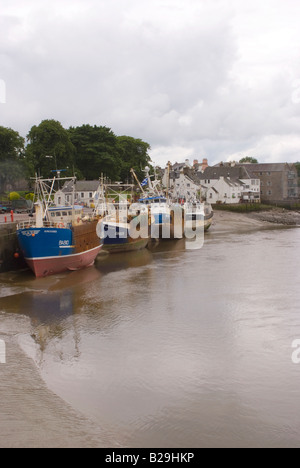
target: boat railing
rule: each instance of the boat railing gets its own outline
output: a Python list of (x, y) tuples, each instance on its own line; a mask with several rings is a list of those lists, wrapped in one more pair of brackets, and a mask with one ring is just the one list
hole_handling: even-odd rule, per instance
[[(17, 228), (18, 230), (22, 229), (37, 228), (35, 220), (26, 220), (28, 221), (23, 221), (19, 223), (18, 222)], [(61, 228), (65, 227), (65, 224), (63, 223), (57, 223), (46, 221), (45, 222), (44, 220), (42, 228)]]

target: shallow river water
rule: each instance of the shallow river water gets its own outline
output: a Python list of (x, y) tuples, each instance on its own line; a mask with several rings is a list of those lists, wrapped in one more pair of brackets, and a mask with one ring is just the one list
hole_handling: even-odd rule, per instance
[[(300, 229), (270, 229), (248, 233), (208, 233), (202, 250), (186, 251), (182, 242), (166, 241), (152, 249), (130, 254), (100, 257), (94, 268), (44, 279), (34, 279), (29, 271), (1, 275), (0, 298), (0, 312), (12, 320), (22, 349), (34, 359), (48, 388), (109, 434), (111, 446), (140, 447), (179, 447), (300, 446), (300, 366), (292, 362), (292, 342), (300, 337), (300, 273), (299, 269)], [(25, 318), (30, 323), (30, 333), (22, 328)]]

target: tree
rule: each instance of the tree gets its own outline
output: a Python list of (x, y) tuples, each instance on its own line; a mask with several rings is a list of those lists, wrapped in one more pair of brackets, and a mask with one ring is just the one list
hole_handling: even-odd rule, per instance
[(148, 165), (150, 165), (150, 157), (148, 152), (151, 148), (149, 144), (145, 142), (140, 139), (136, 139), (132, 137), (126, 136), (117, 137), (117, 143), (118, 151), (120, 156), (121, 164), (121, 169), (120, 174), (122, 182), (126, 182), (131, 176), (130, 171), (132, 167), (141, 181), (145, 176), (142, 170)]
[(300, 162), (296, 162), (298, 163), (295, 163), (295, 165), (297, 169), (298, 177), (300, 177)]
[(9, 195), (9, 200), (12, 201), (20, 200), (21, 197), (20, 196), (17, 192), (11, 192)]
[(71, 127), (68, 132), (72, 143), (76, 149), (75, 160), (76, 167), (78, 168), (85, 179), (90, 180), (98, 179), (103, 174), (112, 180), (118, 180), (120, 175), (120, 160), (117, 148), (117, 138), (111, 129), (104, 126), (97, 127), (99, 126), (82, 125), (81, 127)]
[(19, 135), (19, 133), (9, 128), (0, 127), (0, 192), (4, 192), (8, 187), (12, 187), (16, 181), (22, 179), (24, 176), (24, 168), (22, 159), (24, 152), (25, 139)]
[(247, 157), (242, 158), (242, 159), (238, 162), (242, 164), (245, 163), (258, 164), (258, 160), (255, 158), (247, 156)]
[(9, 190), (14, 187), (15, 182), (24, 178), (24, 167), (23, 162), (17, 161), (4, 161), (0, 163), (0, 194), (7, 190)]
[(64, 129), (60, 122), (53, 120), (43, 120), (39, 126), (33, 126), (27, 136), (28, 144), (26, 150), (26, 162), (29, 172), (33, 175), (36, 173), (46, 177), (52, 176), (51, 172), (52, 170), (63, 169), (67, 170), (66, 175), (72, 175), (74, 162), (75, 149), (71, 141), (68, 131)]
[(25, 139), (20, 136), (18, 132), (11, 129), (10, 128), (0, 127), (0, 161), (8, 161), (17, 160), (21, 158), (23, 154), (24, 150)]

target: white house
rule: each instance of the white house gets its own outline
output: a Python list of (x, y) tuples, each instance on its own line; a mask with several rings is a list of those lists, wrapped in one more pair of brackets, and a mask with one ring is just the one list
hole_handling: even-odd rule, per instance
[(220, 203), (224, 203), (231, 204), (240, 203), (241, 199), (243, 195), (244, 185), (240, 180), (232, 181), (229, 179), (222, 176), (216, 180), (207, 180), (206, 198), (208, 202), (213, 204)]
[(207, 201), (214, 203), (226, 203), (230, 204), (239, 203), (242, 201), (260, 203), (260, 180), (258, 179), (243, 167), (229, 164), (222, 164), (217, 166), (207, 168), (200, 176), (200, 178), (204, 186), (207, 187), (206, 193)]
[[(100, 181), (76, 181), (75, 186), (75, 203), (83, 205), (87, 207), (91, 207), (95, 202), (95, 194), (100, 188)], [(54, 199), (56, 205), (67, 206), (72, 204), (73, 198), (73, 183), (72, 181), (66, 182), (62, 189), (56, 192)]]

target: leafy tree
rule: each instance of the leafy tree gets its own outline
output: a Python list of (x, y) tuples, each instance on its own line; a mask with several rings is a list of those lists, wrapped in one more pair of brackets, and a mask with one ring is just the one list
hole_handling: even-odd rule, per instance
[(19, 133), (9, 128), (0, 127), (0, 192), (4, 192), (8, 187), (13, 185), (18, 180), (24, 178), (24, 169), (22, 161), (24, 150), (25, 139), (19, 135)]
[(97, 127), (99, 126), (82, 125), (81, 127), (71, 127), (68, 132), (72, 143), (76, 149), (75, 162), (76, 166), (80, 171), (83, 177), (88, 180), (98, 179), (102, 173), (112, 180), (118, 180), (120, 175), (120, 161), (119, 154), (117, 150), (117, 138), (110, 128), (103, 126)]
[(132, 167), (141, 181), (144, 177), (144, 173), (142, 172), (145, 167), (150, 164), (150, 157), (148, 153), (150, 149), (150, 145), (140, 139), (136, 139), (132, 137), (126, 136), (117, 137), (117, 143), (118, 151), (120, 156), (121, 164), (121, 169), (120, 173), (121, 179), (124, 182), (131, 178), (130, 171)]
[(247, 156), (247, 157), (242, 158), (239, 162), (242, 164), (243, 163), (247, 163), (258, 164), (258, 160), (255, 158)]
[(22, 157), (24, 150), (25, 139), (19, 135), (19, 133), (9, 128), (0, 127), (0, 161), (6, 161), (17, 160)]
[(9, 195), (9, 200), (11, 201), (20, 200), (21, 197), (20, 196), (17, 192), (11, 192)]
[(53, 120), (43, 120), (39, 126), (33, 126), (27, 136), (28, 144), (26, 150), (26, 164), (29, 172), (33, 175), (37, 173), (45, 177), (52, 176), (51, 171), (58, 169), (67, 169), (66, 175), (71, 175), (73, 171), (75, 149), (70, 139), (68, 131), (64, 129), (60, 122)]
[(4, 161), (0, 163), (0, 193), (2, 193), (6, 190), (9, 190), (9, 188), (14, 186), (15, 182), (24, 178), (24, 167), (23, 162), (15, 161)]
[(296, 162), (298, 163), (295, 163), (295, 165), (297, 169), (298, 177), (300, 177), (300, 162)]

